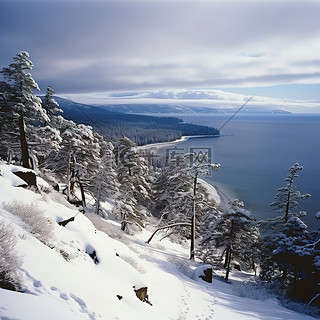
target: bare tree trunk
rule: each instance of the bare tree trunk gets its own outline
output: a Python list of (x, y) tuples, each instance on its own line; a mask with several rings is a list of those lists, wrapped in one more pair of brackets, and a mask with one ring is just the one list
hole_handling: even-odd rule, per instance
[(286, 224), (288, 222), (289, 214), (289, 209), (291, 194), (291, 189), (293, 181), (293, 179), (291, 179), (289, 184), (288, 197), (287, 195), (286, 206), (285, 216), (285, 220)]
[(96, 214), (98, 214), (99, 216), (100, 212), (100, 191), (98, 195), (97, 194), (96, 205)]
[(227, 248), (226, 257), (226, 264), (225, 262), (226, 268), (226, 275), (225, 280), (228, 280), (231, 266), (232, 256), (232, 245), (234, 229), (234, 220), (231, 220), (230, 237), (230, 243)]
[(78, 184), (79, 182), (79, 184), (82, 200), (82, 205), (84, 209), (86, 206), (85, 194), (83, 185), (80, 181), (80, 178)]
[(194, 260), (195, 258), (194, 259), (195, 253), (195, 218), (193, 214), (191, 221), (191, 236), (190, 253), (190, 260)]
[(193, 195), (193, 214), (191, 222), (191, 236), (190, 255), (190, 260), (194, 260), (195, 258), (195, 237), (196, 219), (196, 187), (197, 183), (198, 171), (196, 171), (195, 174), (194, 178)]
[(28, 168), (30, 168), (28, 146), (25, 133), (24, 124), (23, 112), (21, 108), (20, 110), (19, 115), (19, 126), (20, 134), (19, 136), (20, 140), (22, 157), (22, 161), (23, 167)]
[(174, 227), (179, 226), (189, 226), (189, 227), (191, 226), (190, 223), (175, 223), (170, 225), (157, 228), (146, 242), (146, 243), (150, 243), (150, 242), (156, 233), (161, 230)]
[(70, 188), (71, 172), (71, 153), (70, 151), (68, 159), (67, 174), (67, 190), (66, 188), (67, 194), (67, 198), (69, 202), (70, 198)]
[(229, 275), (231, 266), (232, 254), (232, 250), (230, 246), (227, 248), (226, 255), (226, 275), (225, 280), (228, 280), (229, 279)]
[[(223, 266), (224, 269), (227, 269), (228, 253), (229, 255), (228, 248), (230, 247), (227, 247), (224, 252), (225, 254), (225, 258)], [(223, 255), (222, 254), (221, 261), (223, 259)]]
[(99, 179), (99, 183), (98, 190), (96, 198), (96, 214), (98, 214), (99, 216), (100, 210), (100, 205), (101, 191), (101, 187), (102, 183), (101, 179)]

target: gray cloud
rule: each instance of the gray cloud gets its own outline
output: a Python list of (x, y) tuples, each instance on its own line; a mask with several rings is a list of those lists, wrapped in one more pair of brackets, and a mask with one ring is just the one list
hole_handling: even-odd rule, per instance
[(265, 86), (295, 83), (319, 83), (320, 67), (318, 57), (320, 46), (320, 27), (319, 23), (320, 3), (316, 1), (223, 1), (193, 1), (66, 1), (0, 1), (1, 54), (0, 63), (3, 67), (9, 64), (16, 53), (22, 50), (28, 51), (35, 67), (32, 73), (42, 89), (51, 84), (57, 92), (71, 93), (168, 88), (201, 87), (224, 87)]

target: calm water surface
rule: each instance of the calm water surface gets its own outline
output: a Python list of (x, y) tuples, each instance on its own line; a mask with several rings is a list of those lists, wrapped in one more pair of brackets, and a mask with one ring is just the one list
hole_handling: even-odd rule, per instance
[[(284, 180), (287, 174), (289, 167), (297, 162), (304, 167), (294, 182), (301, 193), (309, 193), (313, 196), (309, 200), (300, 201), (299, 210), (307, 211), (307, 215), (303, 220), (308, 224), (310, 229), (316, 229), (320, 227), (320, 221), (313, 218), (320, 209), (320, 115), (267, 115), (259, 116), (237, 115), (221, 130), (225, 136), (213, 138), (194, 138), (176, 145), (179, 148), (184, 148), (185, 152), (189, 152), (189, 148), (196, 147), (212, 148), (212, 161), (221, 163), (221, 171), (213, 173), (212, 177), (206, 179), (210, 182), (218, 186), (231, 198), (239, 198), (245, 202), (246, 208), (251, 209), (256, 219), (271, 218), (279, 214), (275, 211), (269, 207), (278, 188), (286, 184)], [(220, 115), (178, 115), (186, 122), (206, 125), (220, 128), (228, 117)]]

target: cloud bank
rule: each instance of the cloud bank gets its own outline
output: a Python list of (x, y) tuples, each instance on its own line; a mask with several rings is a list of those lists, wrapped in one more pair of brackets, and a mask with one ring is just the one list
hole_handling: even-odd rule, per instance
[(22, 50), (28, 51), (35, 67), (32, 73), (43, 91), (49, 84), (59, 93), (79, 93), (194, 88), (243, 88), (298, 84), (314, 85), (320, 83), (320, 22), (320, 1), (201, 1), (53, 1), (34, 1), (2, 0), (0, 4), (1, 52), (0, 65), (4, 67), (9, 64), (16, 53)]

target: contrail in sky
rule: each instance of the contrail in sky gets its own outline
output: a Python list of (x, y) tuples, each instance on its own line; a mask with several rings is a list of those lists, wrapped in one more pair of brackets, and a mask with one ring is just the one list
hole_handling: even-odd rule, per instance
[(256, 95), (256, 93), (252, 95), (239, 109), (225, 122), (219, 129), (219, 131), (233, 118), (236, 114), (240, 112), (243, 107)]

